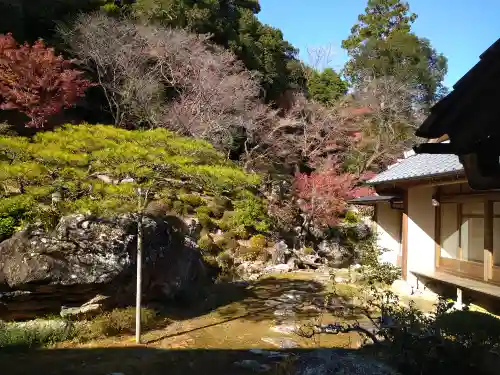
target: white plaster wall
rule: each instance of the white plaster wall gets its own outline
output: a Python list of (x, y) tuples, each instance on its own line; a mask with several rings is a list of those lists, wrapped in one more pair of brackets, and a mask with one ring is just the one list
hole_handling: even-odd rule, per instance
[(377, 238), (377, 244), (380, 248), (384, 248), (390, 250), (382, 253), (380, 260), (383, 262), (388, 262), (397, 265), (397, 257), (401, 249), (400, 237), (402, 216), (402, 211), (393, 209), (392, 210), (389, 203), (378, 203), (376, 208), (377, 212), (376, 228)]
[(411, 272), (412, 270), (421, 271), (433, 271), (435, 266), (435, 243), (434, 239), (435, 225), (435, 209), (432, 203), (433, 187), (416, 187), (408, 189), (408, 272), (407, 279), (410, 285), (416, 286), (416, 277)]

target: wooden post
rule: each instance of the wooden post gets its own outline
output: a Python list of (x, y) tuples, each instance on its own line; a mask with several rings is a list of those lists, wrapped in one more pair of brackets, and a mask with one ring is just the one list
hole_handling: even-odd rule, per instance
[(437, 196), (439, 204), (435, 207), (435, 231), (434, 235), (435, 247), (435, 270), (439, 268), (441, 248), (441, 206), (439, 198), (440, 194), (440, 189), (438, 186), (436, 196)]
[(435, 207), (435, 239), (434, 237), (435, 243), (435, 269), (438, 269), (440, 264), (441, 244), (441, 213), (440, 206), (436, 206), (438, 207)]
[(458, 245), (457, 258), (459, 260), (458, 265), (458, 269), (454, 271), (460, 271), (461, 269), (461, 262), (463, 259), (463, 254), (462, 233), (462, 203), (458, 203), (457, 206), (457, 221), (458, 241), (459, 247)]
[(456, 308), (459, 308), (457, 309), (462, 310), (463, 306), (463, 301), (462, 290), (461, 288), (457, 288), (457, 293)]
[(485, 228), (484, 233), (484, 280), (487, 281), (492, 278), (493, 256), (493, 201), (485, 201), (485, 207), (484, 224)]
[(407, 280), (408, 264), (407, 266), (408, 260), (408, 190), (406, 190), (404, 194), (404, 208), (402, 218), (402, 266), (401, 264), (402, 270), (402, 279), (406, 281)]

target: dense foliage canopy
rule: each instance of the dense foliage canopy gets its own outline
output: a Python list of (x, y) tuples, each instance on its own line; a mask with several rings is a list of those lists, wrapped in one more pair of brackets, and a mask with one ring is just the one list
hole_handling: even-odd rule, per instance
[[(135, 187), (151, 186), (159, 196), (174, 188), (185, 187), (208, 194), (219, 194), (237, 189), (244, 189), (259, 183), (259, 177), (254, 174), (245, 173), (206, 142), (189, 138), (179, 137), (164, 129), (145, 131), (128, 131), (109, 126), (84, 124), (75, 126), (69, 125), (52, 132), (39, 133), (31, 140), (20, 137), (0, 137), (0, 183), (2, 188), (0, 203), (0, 217), (19, 224), (24, 220), (46, 219), (52, 216), (58, 217), (67, 212), (89, 212), (106, 215), (121, 211), (134, 211), (137, 204)], [(63, 199), (53, 206), (53, 193), (62, 195)]]
[(268, 25), (261, 23), (255, 15), (260, 11), (260, 6), (257, 0), (204, 0), (200, 1), (186, 0), (138, 0), (132, 7), (134, 16), (165, 26), (186, 28), (196, 33), (212, 35), (212, 41), (233, 51), (239, 59), (243, 61), (247, 69), (259, 73), (265, 97), (270, 100), (276, 100), (286, 89), (304, 87), (305, 81), (301, 64), (297, 58), (298, 50), (285, 40), (281, 31)]
[(332, 106), (336, 101), (347, 93), (347, 83), (341, 79), (339, 75), (331, 68), (327, 68), (322, 71), (313, 70), (308, 77), (307, 87), (310, 98), (326, 106)]
[[(41, 1), (34, 4), (25, 0), (16, 3), (0, 0), (0, 32), (13, 32), (2, 37), (0, 88), (1, 107), (28, 117), (24, 124), (49, 130), (64, 122), (112, 123), (116, 128), (85, 124), (37, 134), (32, 142), (25, 138), (5, 137), (2, 142), (23, 144), (21, 152), (6, 147), (2, 175), (5, 202), (22, 197), (36, 203), (33, 207), (50, 207), (60, 213), (88, 209), (103, 212), (131, 208), (125, 203), (135, 195), (132, 186), (168, 179), (191, 184), (197, 189), (215, 192), (255, 183), (255, 171), (275, 181), (288, 183), (289, 202), (272, 202), (276, 212), (289, 210), (291, 219), (300, 211), (320, 225), (333, 225), (345, 206), (345, 201), (358, 188), (366, 172), (377, 172), (395, 160), (412, 142), (414, 129), (430, 106), (443, 92), (442, 80), (446, 71), (446, 59), (434, 50), (430, 42), (412, 33), (411, 26), (416, 17), (405, 2), (398, 0), (369, 0), (366, 8), (343, 45), (349, 56), (342, 78), (328, 64), (308, 66), (297, 59), (298, 51), (285, 40), (281, 31), (258, 21), (260, 6), (257, 0), (115, 0)], [(266, 224), (265, 206), (260, 200), (239, 199), (248, 203), (233, 219), (245, 227), (253, 220)], [(169, 152), (173, 139), (194, 142), (197, 151), (191, 154), (184, 149), (177, 154)], [(54, 209), (48, 201), (55, 188), (48, 188), (52, 181), (67, 196)], [(90, 144), (89, 133), (107, 143), (119, 136), (129, 142), (126, 150), (115, 144), (104, 146), (94, 139)], [(325, 210), (316, 215), (316, 196), (320, 190)], [(35, 187), (46, 194), (33, 196), (30, 192)], [(44, 127), (47, 120), (54, 118), (60, 121)], [(75, 105), (77, 109), (70, 113), (62, 111)], [(47, 45), (65, 53), (63, 58)], [(61, 142), (62, 135), (70, 138), (66, 145)], [(228, 159), (242, 164), (241, 171)], [(126, 185), (116, 181), (134, 181)], [(211, 219), (222, 220), (217, 213)]]

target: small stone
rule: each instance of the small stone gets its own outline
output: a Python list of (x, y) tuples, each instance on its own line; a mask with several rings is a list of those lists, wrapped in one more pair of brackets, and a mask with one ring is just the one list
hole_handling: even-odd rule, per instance
[(274, 315), (280, 317), (293, 317), (295, 316), (295, 312), (293, 310), (287, 309), (279, 309), (274, 311)]
[(297, 348), (298, 344), (294, 341), (288, 338), (279, 338), (266, 337), (262, 338), (262, 341), (282, 349), (286, 349)]
[(265, 273), (286, 273), (291, 271), (293, 269), (287, 264), (276, 264), (278, 265), (270, 266), (266, 267), (264, 270)]
[(278, 333), (285, 334), (292, 334), (297, 330), (297, 326), (295, 325), (276, 325), (278, 326), (271, 327), (271, 330)]
[(336, 283), (347, 283), (347, 279), (344, 278), (339, 276), (336, 276), (334, 279)]
[(305, 311), (310, 311), (317, 312), (321, 311), (321, 308), (315, 305), (307, 305), (305, 306), (300, 310)]

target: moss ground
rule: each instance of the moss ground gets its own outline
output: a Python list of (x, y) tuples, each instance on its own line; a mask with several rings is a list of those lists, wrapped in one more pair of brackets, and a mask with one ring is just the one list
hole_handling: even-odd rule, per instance
[[(275, 324), (277, 306), (283, 298), (291, 293), (299, 293), (304, 296), (294, 307), (294, 322), (299, 325), (313, 320), (336, 321), (360, 318), (352, 313), (342, 318), (337, 317), (335, 311), (321, 315), (313, 305), (321, 304), (329, 289), (315, 279), (315, 273), (298, 274), (272, 275), (247, 286), (227, 285), (218, 285), (196, 303), (191, 303), (190, 308), (180, 307), (166, 309), (163, 313), (169, 317), (171, 323), (166, 327), (148, 332), (143, 337), (144, 345), (135, 345), (133, 336), (123, 336), (88, 342), (84, 344), (76, 342), (65, 342), (49, 348), (27, 351), (14, 351), (0, 352), (0, 364), (11, 375), (39, 374), (43, 368), (43, 374), (69, 374), (80, 375), (122, 373), (126, 375), (137, 374), (246, 374), (251, 372), (233, 365), (237, 361), (256, 357), (249, 349), (277, 349), (267, 339), (279, 339), (285, 336), (298, 344), (296, 351), (320, 347), (355, 348), (359, 346), (359, 338), (356, 334), (319, 337), (315, 340), (302, 338), (294, 334), (286, 335), (272, 330)], [(269, 373), (276, 373), (273, 368)]]

